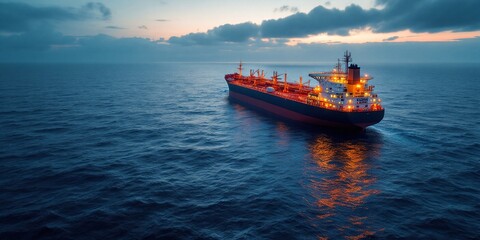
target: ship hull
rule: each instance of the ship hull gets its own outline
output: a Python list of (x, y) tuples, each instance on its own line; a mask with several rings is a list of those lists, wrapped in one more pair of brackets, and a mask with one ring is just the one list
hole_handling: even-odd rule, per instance
[(227, 82), (229, 89), (229, 94), (230, 98), (269, 112), (279, 116), (285, 118), (304, 123), (323, 126), (346, 128), (365, 128), (381, 121), (384, 116), (384, 110), (379, 111), (361, 112), (343, 112), (320, 108), (280, 97), (276, 95), (250, 89)]

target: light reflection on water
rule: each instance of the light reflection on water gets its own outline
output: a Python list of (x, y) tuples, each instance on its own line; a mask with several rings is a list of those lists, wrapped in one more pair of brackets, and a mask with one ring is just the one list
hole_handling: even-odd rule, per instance
[(370, 173), (372, 166), (371, 160), (378, 157), (381, 148), (380, 137), (377, 133), (371, 131), (360, 137), (347, 138), (323, 134), (314, 139), (309, 146), (311, 160), (310, 167), (306, 172), (308, 180), (305, 187), (312, 197), (307, 198), (307, 204), (315, 211), (315, 216), (311, 221), (318, 229), (320, 233), (318, 237), (321, 239), (334, 238), (359, 239), (373, 235), (381, 229), (376, 229), (368, 224), (369, 213), (366, 204), (368, 198), (378, 194), (379, 190), (372, 188), (376, 180), (375, 176)]
[[(384, 120), (363, 133), (354, 136), (322, 130), (299, 127), (227, 102), (228, 88), (221, 75), (232, 70), (232, 64), (161, 64), (6, 64), (0, 65), (1, 139), (0, 160), (0, 239), (37, 238), (111, 238), (115, 236), (167, 239), (183, 238), (202, 239), (312, 239), (324, 237), (331, 239), (360, 238), (371, 234), (380, 239), (480, 239), (479, 138), (479, 117), (478, 106), (464, 103), (475, 102), (480, 82), (477, 64), (373, 64), (371, 69), (387, 110)], [(296, 74), (308, 72), (310, 67), (270, 65), (269, 69)]]
[[(371, 171), (380, 157), (383, 141), (383, 135), (372, 127), (363, 132), (343, 132), (336, 130), (319, 128), (311, 126), (299, 126), (294, 122), (281, 120), (270, 114), (240, 104), (232, 103), (236, 119), (241, 126), (241, 130), (238, 134), (243, 138), (240, 142), (252, 143), (257, 144), (259, 158), (263, 160), (268, 154), (277, 161), (275, 167), (282, 168), (282, 173), (295, 175), (279, 179), (286, 180), (299, 179), (303, 189), (300, 198), (305, 200), (303, 208), (294, 208), (297, 213), (301, 213), (303, 219), (298, 221), (309, 225), (318, 239), (362, 239), (371, 237), (384, 230), (371, 223), (369, 208), (369, 199), (379, 194), (379, 190), (375, 188), (376, 177)], [(301, 154), (305, 154), (303, 166), (297, 161)], [(265, 136), (275, 140), (270, 143), (262, 141)], [(283, 187), (287, 187), (288, 182), (282, 182)], [(295, 168), (299, 168), (299, 172), (295, 172)]]

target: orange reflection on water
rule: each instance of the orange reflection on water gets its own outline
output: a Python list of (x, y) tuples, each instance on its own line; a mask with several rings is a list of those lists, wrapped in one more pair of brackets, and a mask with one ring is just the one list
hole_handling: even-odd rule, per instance
[(308, 187), (313, 198), (312, 206), (316, 208), (317, 215), (316, 225), (320, 226), (324, 223), (334, 224), (336, 229), (333, 231), (330, 229), (319, 229), (326, 234), (318, 237), (321, 239), (325, 239), (342, 237), (346, 239), (360, 239), (372, 236), (375, 232), (365, 223), (368, 218), (365, 214), (365, 199), (379, 193), (379, 191), (371, 188), (376, 179), (369, 174), (370, 166), (368, 159), (378, 155), (380, 145), (356, 139), (346, 140), (335, 140), (326, 136), (321, 136), (314, 141), (310, 147), (311, 156), (313, 161), (313, 167)]
[(277, 145), (278, 143), (279, 147), (284, 147), (288, 145), (290, 141), (289, 136), (289, 130), (288, 126), (285, 123), (281, 122), (277, 122), (276, 125), (277, 141)]

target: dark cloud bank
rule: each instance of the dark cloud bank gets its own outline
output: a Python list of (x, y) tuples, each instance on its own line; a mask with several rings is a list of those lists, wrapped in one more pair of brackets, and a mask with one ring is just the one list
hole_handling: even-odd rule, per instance
[[(399, 38), (395, 36), (385, 39), (383, 43), (347, 44), (301, 44), (293, 47), (283, 45), (288, 37), (302, 37), (322, 33), (341, 35), (348, 35), (350, 30), (368, 28), (375, 32), (387, 33), (408, 29), (415, 32), (468, 31), (480, 31), (480, 1), (474, 0), (455, 1), (451, 0), (377, 0), (380, 9), (365, 9), (353, 4), (342, 10), (319, 6), (306, 13), (297, 12), (285, 18), (264, 21), (260, 24), (248, 23), (221, 25), (203, 33), (192, 33), (167, 40), (152, 41), (144, 38), (116, 38), (104, 35), (77, 37), (64, 35), (56, 31), (55, 24), (67, 21), (106, 21), (113, 15), (108, 7), (100, 3), (88, 3), (78, 8), (38, 7), (21, 3), (0, 3), (0, 62), (116, 62), (185, 61), (236, 61), (240, 59), (254, 61), (323, 61), (339, 55), (346, 49), (354, 51), (356, 56), (365, 56), (364, 61), (380, 61), (387, 59), (410, 62), (423, 61), (480, 61), (480, 38), (468, 39), (455, 42), (425, 43), (394, 43), (388, 42)], [(106, 24), (106, 28), (115, 29), (123, 28)], [(275, 39), (275, 41), (263, 42), (261, 38)]]
[[(408, 29), (414, 32), (421, 32), (462, 31), (473, 31), (480, 30), (480, 15), (478, 11), (480, 7), (480, 0), (465, 0), (461, 1), (449, 0), (377, 0), (377, 5), (383, 9), (364, 9), (357, 5), (352, 4), (343, 10), (335, 9), (329, 9), (319, 5), (308, 13), (296, 13), (284, 18), (279, 19), (265, 20), (259, 25), (251, 23), (245, 23), (234, 25), (223, 25), (204, 33), (193, 33), (172, 39), (173, 43), (192, 44), (210, 44), (220, 42), (243, 42), (250, 38), (280, 38), (305, 37), (322, 33), (347, 36), (350, 30), (370, 28), (373, 32), (382, 33), (394, 32)], [(229, 32), (234, 33), (230, 39), (218, 37), (214, 32), (220, 32), (227, 28)]]
[(86, 4), (80, 8), (43, 7), (35, 7), (24, 3), (6, 2), (0, 2), (0, 32), (23, 32), (39, 26), (51, 24), (60, 21), (78, 21), (95, 18), (106, 20), (111, 18), (111, 10), (101, 3), (97, 3), (91, 2)]

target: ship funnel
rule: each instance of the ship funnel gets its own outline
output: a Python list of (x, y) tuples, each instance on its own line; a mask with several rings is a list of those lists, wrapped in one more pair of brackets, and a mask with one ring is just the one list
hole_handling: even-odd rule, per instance
[(357, 64), (350, 64), (350, 66), (348, 68), (348, 77), (347, 75), (348, 84), (356, 84), (360, 82), (360, 66), (359, 68)]

